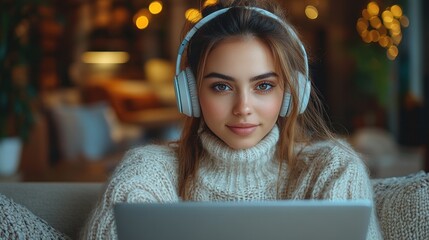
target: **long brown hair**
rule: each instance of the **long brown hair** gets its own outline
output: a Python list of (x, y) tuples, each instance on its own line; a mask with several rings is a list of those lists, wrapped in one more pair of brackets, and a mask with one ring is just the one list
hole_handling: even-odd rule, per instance
[[(190, 68), (196, 77), (197, 85), (199, 88), (207, 57), (213, 47), (222, 40), (229, 37), (246, 36), (253, 36), (259, 38), (270, 48), (285, 91), (289, 91), (292, 97), (292, 113), (286, 117), (279, 117), (277, 123), (280, 130), (280, 137), (277, 145), (276, 156), (280, 163), (286, 163), (291, 169), (295, 166), (297, 157), (294, 149), (297, 142), (308, 143), (312, 141), (333, 137), (321, 116), (323, 111), (318, 96), (312, 88), (310, 101), (305, 112), (300, 115), (297, 109), (300, 103), (295, 99), (299, 98), (295, 87), (297, 83), (297, 72), (304, 73), (306, 59), (301, 48), (302, 43), (291, 35), (279, 21), (262, 15), (253, 10), (243, 7), (248, 6), (261, 8), (273, 13), (284, 20), (284, 24), (289, 24), (285, 19), (281, 7), (272, 1), (252, 0), (243, 1), (221, 0), (214, 5), (206, 7), (202, 11), (203, 17), (221, 8), (232, 7), (228, 11), (210, 21), (199, 29), (189, 42), (183, 63)], [(193, 118), (187, 117), (185, 121), (181, 137), (178, 141), (177, 155), (179, 160), (179, 196), (184, 200), (188, 199), (190, 185), (196, 177), (200, 158), (203, 152), (198, 132), (204, 118)]]

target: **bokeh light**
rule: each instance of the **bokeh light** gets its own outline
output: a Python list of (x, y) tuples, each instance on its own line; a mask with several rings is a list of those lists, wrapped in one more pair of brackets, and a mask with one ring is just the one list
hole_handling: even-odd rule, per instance
[(194, 8), (189, 8), (191, 9), (186, 10), (185, 14), (185, 18), (189, 21), (194, 23), (199, 21), (202, 17), (202, 15), (199, 10)]
[(150, 12), (151, 13), (155, 15), (160, 13), (162, 11), (163, 7), (162, 3), (158, 1), (154, 1), (152, 2), (151, 2), (148, 8)]
[(152, 16), (151, 12), (148, 9), (144, 8), (142, 9), (140, 9), (134, 16), (133, 20), (137, 28), (141, 30), (145, 29), (149, 26)]
[(377, 16), (379, 13), (379, 7), (377, 3), (375, 2), (369, 2), (367, 6), (367, 10), (370, 16)]
[(316, 19), (317, 19), (319, 13), (318, 12), (317, 8), (315, 6), (311, 5), (307, 5), (305, 9), (305, 14), (308, 18), (313, 20)]
[(206, 0), (203, 5), (203, 7), (206, 7), (211, 5), (215, 5), (217, 2), (217, 0)]
[(401, 27), (409, 27), (409, 20), (403, 13), (402, 9), (399, 5), (395, 5), (388, 7), (380, 14), (380, 6), (375, 2), (373, 1), (368, 3), (366, 8), (362, 10), (362, 17), (358, 18), (356, 25), (356, 29), (362, 40), (366, 43), (378, 43), (378, 45), (386, 49), (386, 54), (389, 60), (395, 60), (399, 53), (398, 46), (402, 40), (402, 31)]
[(148, 27), (149, 23), (149, 19), (145, 16), (139, 16), (136, 21), (136, 24), (137, 28), (142, 29), (144, 29)]
[(394, 17), (396, 18), (400, 18), (402, 15), (403, 14), (402, 11), (401, 7), (397, 5), (393, 5), (391, 8), (391, 11)]

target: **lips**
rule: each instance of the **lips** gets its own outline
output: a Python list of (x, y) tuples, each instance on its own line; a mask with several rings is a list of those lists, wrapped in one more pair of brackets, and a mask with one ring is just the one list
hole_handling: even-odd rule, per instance
[(246, 136), (252, 134), (256, 129), (259, 125), (255, 124), (243, 123), (242, 124), (228, 125), (227, 126), (232, 132), (240, 136)]

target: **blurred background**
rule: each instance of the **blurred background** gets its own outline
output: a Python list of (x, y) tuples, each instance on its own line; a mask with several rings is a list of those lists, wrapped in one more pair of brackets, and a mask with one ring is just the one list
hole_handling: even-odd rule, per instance
[[(182, 118), (177, 112), (173, 87), (173, 80), (177, 49), (184, 23), (200, 19), (200, 6), (216, 2), (209, 0), (61, 0), (0, 0), (0, 181), (105, 181), (127, 150), (138, 145), (175, 140), (180, 134)], [(429, 55), (429, 22), (425, 15), (429, 9), (429, 2), (421, 0), (380, 0), (376, 1), (360, 0), (345, 1), (335, 0), (282, 0), (288, 19), (298, 30), (308, 50), (312, 79), (325, 104), (326, 116), (332, 123), (332, 129), (351, 144), (362, 154), (373, 178), (404, 175), (421, 170), (429, 171), (429, 111), (428, 107)]]

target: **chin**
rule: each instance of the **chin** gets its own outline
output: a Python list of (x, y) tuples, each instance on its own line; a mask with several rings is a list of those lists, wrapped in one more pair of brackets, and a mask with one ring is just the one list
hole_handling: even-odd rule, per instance
[(241, 141), (241, 142), (237, 144), (233, 144), (226, 142), (229, 147), (235, 150), (242, 150), (254, 147), (257, 143), (258, 142), (250, 141), (252, 142), (248, 141), (250, 142), (245, 141)]

